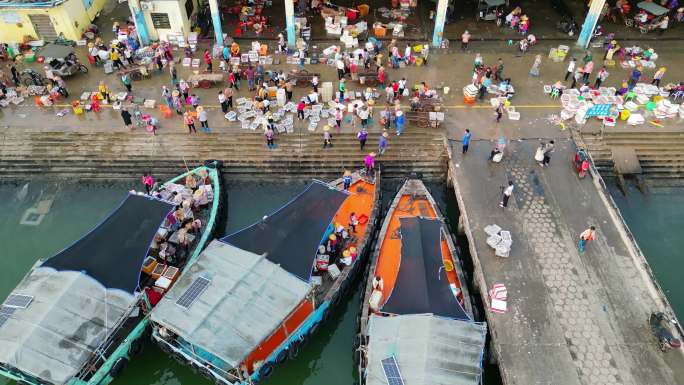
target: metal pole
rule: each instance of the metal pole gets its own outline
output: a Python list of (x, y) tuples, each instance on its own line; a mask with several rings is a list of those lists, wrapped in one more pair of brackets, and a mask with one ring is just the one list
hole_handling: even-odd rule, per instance
[(581, 48), (587, 48), (592, 37), (597, 23), (606, 0), (593, 0), (590, 7), (587, 15), (583, 24), (577, 43)]
[(285, 13), (286, 21), (287, 43), (289, 48), (294, 48), (296, 44), (295, 28), (294, 15), (294, 4), (293, 0), (285, 0)]
[(222, 29), (221, 22), (220, 11), (218, 5), (217, 0), (209, 0), (210, 11), (212, 17), (213, 27), (215, 34), (216, 44), (219, 46), (223, 46), (224, 44)]
[(448, 0), (438, 0), (435, 18), (435, 24), (433, 33), (432, 44), (433, 47), (438, 48), (440, 47), (443, 39), (443, 33), (446, 17), (447, 8), (448, 4)]
[(148, 33), (144, 14), (141, 9), (140, 2), (139, 0), (129, 0), (129, 8), (133, 17), (136, 29), (141, 45), (148, 45), (150, 42), (149, 34)]

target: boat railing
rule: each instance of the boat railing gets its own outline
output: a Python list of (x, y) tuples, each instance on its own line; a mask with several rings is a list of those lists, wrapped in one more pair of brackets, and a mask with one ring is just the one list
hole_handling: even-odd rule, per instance
[(230, 372), (216, 366), (198, 355), (193, 351), (190, 355), (187, 349), (184, 349), (178, 344), (176, 339), (170, 341), (159, 335), (157, 327), (154, 328), (153, 336), (154, 340), (170, 349), (172, 353), (180, 355), (185, 359), (190, 362), (191, 365), (199, 366), (200, 368), (204, 368), (209, 371), (214, 378), (219, 380), (222, 384), (230, 385), (241, 384), (243, 379)]
[[(134, 302), (120, 318), (112, 329), (107, 339), (101, 343), (97, 349), (92, 354), (89, 360), (83, 365), (81, 369), (75, 377), (80, 380), (85, 380), (96, 372), (93, 368), (97, 369), (108, 359), (108, 352), (114, 343), (119, 332), (130, 318), (131, 313), (138, 307), (143, 305), (144, 299), (143, 295), (139, 294), (138, 300)], [(138, 311), (143, 311), (140, 307)]]

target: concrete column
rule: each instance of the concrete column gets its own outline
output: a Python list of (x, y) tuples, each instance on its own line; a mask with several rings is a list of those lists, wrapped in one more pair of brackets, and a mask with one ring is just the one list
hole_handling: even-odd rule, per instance
[(593, 34), (606, 0), (593, 0), (590, 7), (581, 30), (578, 40), (577, 45), (583, 48), (587, 48)]
[(129, 0), (129, 8), (133, 17), (140, 44), (143, 45), (149, 45), (150, 41), (149, 35), (145, 21), (145, 16), (141, 9), (139, 0)]
[(224, 45), (222, 29), (221, 22), (220, 11), (218, 5), (217, 0), (209, 0), (210, 11), (212, 17), (213, 27), (215, 34), (216, 44), (220, 46)]
[(443, 33), (446, 17), (447, 8), (448, 4), (448, 0), (438, 0), (435, 18), (435, 24), (433, 33), (432, 44), (433, 47), (438, 48), (440, 47), (443, 39)]
[(285, 0), (285, 11), (286, 25), (287, 41), (288, 47), (293, 48), (296, 46), (295, 24), (294, 15), (294, 0)]

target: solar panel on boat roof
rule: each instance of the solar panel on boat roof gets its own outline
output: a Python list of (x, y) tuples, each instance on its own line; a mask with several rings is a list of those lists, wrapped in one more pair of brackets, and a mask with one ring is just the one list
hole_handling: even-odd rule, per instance
[(11, 294), (7, 299), (3, 305), (9, 307), (26, 309), (32, 301), (34, 297), (32, 296), (25, 295)]
[(1, 328), (16, 310), (15, 308), (5, 306), (1, 306), (0, 309), (0, 326)]
[(176, 302), (176, 304), (186, 309), (188, 309), (209, 285), (212, 282), (208, 279), (203, 277), (197, 277), (192, 283), (180, 297)]
[(381, 362), (388, 385), (404, 385), (404, 382), (398, 367), (398, 365), (394, 356), (390, 357), (382, 360)]
[(11, 307), (5, 306), (0, 306), (0, 315), (12, 315), (16, 310), (16, 309)]

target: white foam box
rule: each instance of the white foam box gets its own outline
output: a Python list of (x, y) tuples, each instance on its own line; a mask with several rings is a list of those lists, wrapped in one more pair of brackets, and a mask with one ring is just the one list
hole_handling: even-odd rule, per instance
[(486, 234), (491, 235), (498, 235), (502, 229), (502, 228), (495, 224), (493, 224), (491, 225), (485, 226), (484, 230)]
[(327, 271), (330, 278), (334, 280), (338, 278), (341, 272), (340, 271), (336, 264), (332, 264), (328, 266), (328, 271)]
[(493, 234), (494, 235), (490, 235), (487, 239), (486, 242), (490, 247), (495, 248), (498, 246), (502, 239), (499, 235)]

